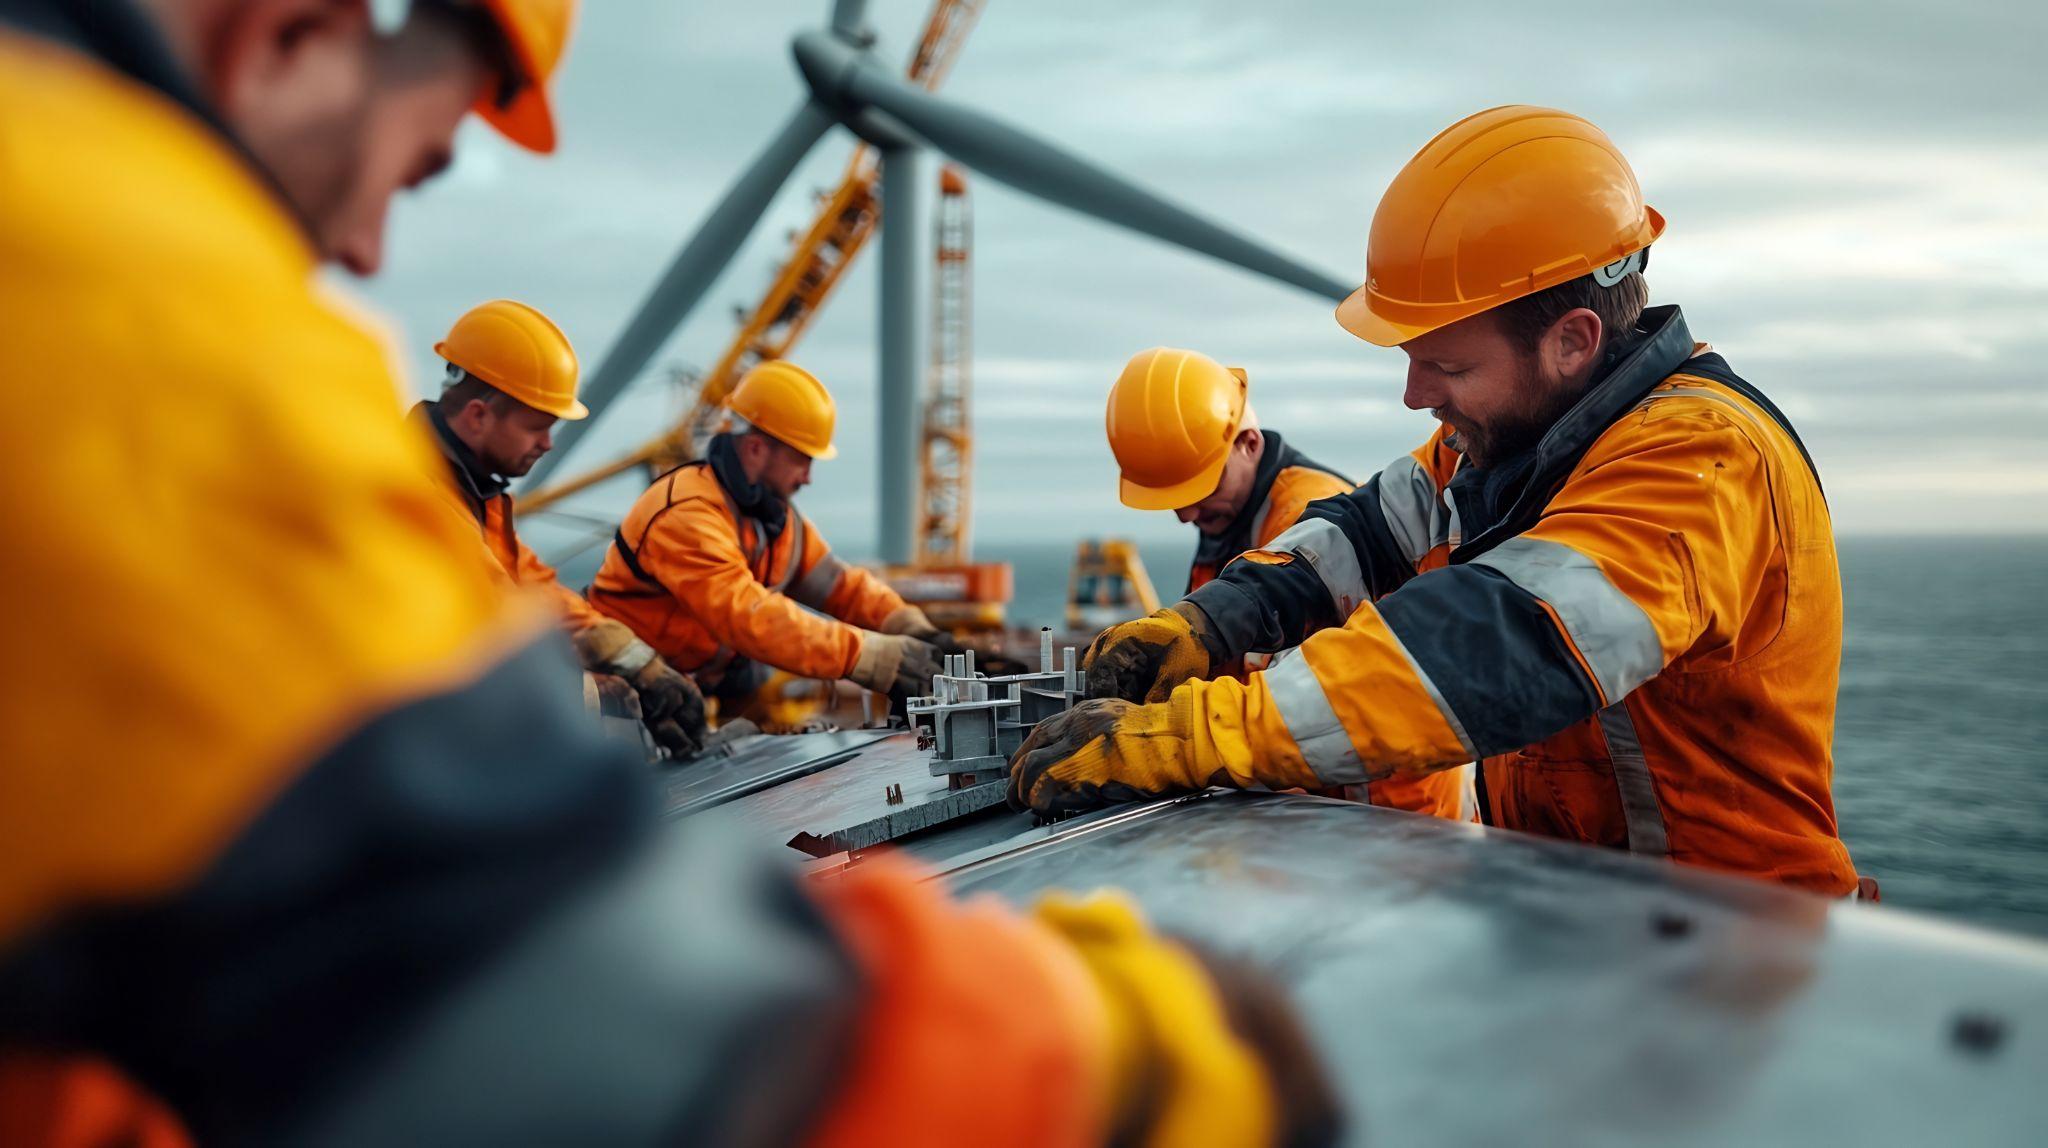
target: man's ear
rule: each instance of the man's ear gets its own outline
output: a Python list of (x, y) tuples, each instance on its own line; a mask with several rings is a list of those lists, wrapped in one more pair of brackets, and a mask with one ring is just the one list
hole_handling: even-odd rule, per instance
[(1562, 316), (1545, 332), (1540, 347), (1540, 352), (1550, 373), (1559, 378), (1573, 379), (1585, 377), (1598, 364), (1603, 332), (1600, 317), (1588, 308), (1576, 308)]
[(1239, 431), (1234, 441), (1234, 447), (1248, 456), (1254, 455), (1258, 452), (1263, 441), (1262, 431), (1255, 427), (1249, 427)]
[(235, 0), (208, 43), (201, 46), (203, 84), (212, 100), (230, 122), (240, 122), (245, 115), (293, 87), (307, 67), (327, 68), (330, 62), (362, 58), (363, 42), (370, 34), (367, 6), (358, 0)]
[(458, 408), (442, 412), (450, 425), (460, 430), (477, 431), (482, 429), (487, 421), (490, 413), (490, 403), (482, 398), (471, 398)]

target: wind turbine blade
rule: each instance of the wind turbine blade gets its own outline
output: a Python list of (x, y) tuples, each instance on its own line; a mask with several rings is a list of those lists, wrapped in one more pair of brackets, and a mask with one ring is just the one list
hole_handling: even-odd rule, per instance
[(831, 29), (837, 34), (847, 37), (854, 37), (859, 35), (864, 23), (869, 0), (835, 0), (830, 23)]
[(637, 378), (735, 254), (798, 163), (837, 120), (815, 101), (807, 101), (734, 183), (669, 266), (595, 370), (586, 379), (578, 395), (592, 413), (584, 420), (559, 424), (552, 449), (527, 475), (526, 489), (537, 486), (601, 417), (606, 407)]
[(842, 74), (845, 94), (853, 104), (881, 110), (951, 157), (988, 176), (1041, 199), (1162, 240), (1334, 300), (1346, 298), (1357, 284), (1334, 278), (1227, 227), (1177, 205), (1052, 144), (993, 117), (900, 83), (865, 61)]

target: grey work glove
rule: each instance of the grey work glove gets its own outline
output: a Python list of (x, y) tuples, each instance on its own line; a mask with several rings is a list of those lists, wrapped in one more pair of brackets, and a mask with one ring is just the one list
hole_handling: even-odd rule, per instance
[(869, 631), (862, 634), (860, 650), (855, 665), (847, 678), (864, 688), (896, 697), (923, 696), (929, 692), (932, 677), (941, 671), (941, 651), (931, 643), (908, 635), (893, 635)]
[(590, 626), (574, 636), (574, 644), (587, 670), (615, 675), (628, 681), (639, 695), (642, 721), (655, 741), (677, 758), (699, 751), (707, 731), (704, 701), (693, 680), (673, 669), (623, 623), (607, 619)]
[(951, 634), (937, 626), (921, 608), (907, 604), (888, 615), (878, 629), (885, 634), (911, 636), (937, 647), (943, 654), (954, 655), (964, 652), (966, 648)]
[(638, 692), (645, 726), (656, 742), (677, 758), (689, 756), (702, 748), (708, 729), (704, 699), (693, 681), (656, 656), (629, 680)]

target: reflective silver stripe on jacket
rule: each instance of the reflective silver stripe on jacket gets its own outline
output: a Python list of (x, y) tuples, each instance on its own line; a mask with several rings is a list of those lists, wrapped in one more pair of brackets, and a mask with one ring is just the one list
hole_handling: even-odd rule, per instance
[(1626, 823), (1630, 852), (1652, 856), (1667, 856), (1669, 851), (1665, 824), (1648, 763), (1635, 726), (1624, 701), (1617, 701), (1599, 711), (1598, 717), (1605, 738)]
[(1400, 651), (1408, 668), (1434, 704), (1458, 740), (1463, 752), (1475, 761), (1480, 757), (1472, 739), (1468, 734), (1461, 720), (1430, 676), (1411, 654), (1397, 636), (1389, 632), (1389, 637)]
[(790, 588), (789, 596), (802, 605), (822, 611), (847, 567), (836, 555), (828, 551), (810, 570), (802, 575)]
[(1663, 669), (1662, 646), (1649, 616), (1640, 606), (1614, 586), (1591, 559), (1566, 545), (1521, 535), (1507, 540), (1472, 562), (1499, 571), (1524, 590), (1548, 604), (1562, 622), (1572, 642), (1592, 670), (1606, 702), (1616, 702)]
[(792, 507), (788, 512), (787, 530), (790, 542), (790, 548), (782, 571), (770, 588), (780, 592), (786, 592), (800, 570), (805, 543), (805, 519)]
[(1306, 658), (1295, 652), (1262, 674), (1272, 697), (1306, 764), (1325, 785), (1366, 784), (1365, 768)]
[(1356, 552), (1339, 527), (1326, 519), (1304, 519), (1277, 536), (1261, 550), (1276, 553), (1296, 553), (1310, 563), (1330, 595), (1340, 621), (1368, 599), (1361, 566)]
[(1438, 489), (1431, 475), (1411, 456), (1404, 455), (1388, 465), (1378, 475), (1379, 505), (1386, 523), (1411, 567), (1418, 565), (1434, 546), (1446, 543), (1449, 538), (1449, 524), (1441, 509)]

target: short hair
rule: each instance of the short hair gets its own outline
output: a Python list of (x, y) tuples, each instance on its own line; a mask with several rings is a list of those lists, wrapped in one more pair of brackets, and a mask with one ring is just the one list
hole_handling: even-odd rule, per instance
[(439, 400), (443, 410), (450, 414), (461, 411), (471, 401), (480, 400), (501, 413), (517, 400), (478, 377), (450, 363)]
[(1501, 305), (1493, 310), (1501, 330), (1510, 342), (1526, 353), (1535, 351), (1544, 333), (1569, 311), (1582, 308), (1593, 311), (1601, 320), (1604, 342), (1611, 343), (1634, 330), (1648, 302), (1647, 284), (1641, 271), (1632, 271), (1613, 286), (1603, 286), (1591, 275), (1582, 276)]

